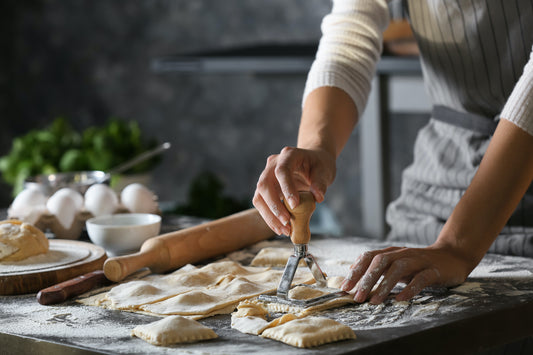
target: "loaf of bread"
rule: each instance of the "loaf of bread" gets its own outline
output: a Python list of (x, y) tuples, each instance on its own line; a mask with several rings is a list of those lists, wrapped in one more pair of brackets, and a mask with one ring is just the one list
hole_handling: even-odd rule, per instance
[(41, 230), (30, 224), (21, 222), (20, 220), (12, 220), (0, 221), (0, 261), (19, 261), (27, 258), (31, 256), (46, 253), (49, 248), (49, 242), (45, 235)]

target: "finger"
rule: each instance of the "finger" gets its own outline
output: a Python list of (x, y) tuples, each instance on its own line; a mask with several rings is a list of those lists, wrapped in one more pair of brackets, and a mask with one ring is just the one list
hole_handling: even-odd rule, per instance
[(392, 262), (384, 277), (375, 291), (371, 297), (370, 303), (375, 304), (379, 304), (383, 302), (388, 296), (392, 290), (396, 285), (399, 281), (413, 274), (420, 267), (414, 262), (406, 258), (402, 258), (404, 259), (399, 259)]
[(268, 187), (261, 183), (265, 180), (260, 180), (257, 188), (258, 192), (261, 196), (263, 201), (268, 207), (272, 213), (281, 223), (287, 230), (290, 219), (290, 214), (282, 201), (282, 194), (280, 189), (278, 185), (274, 183)]
[(350, 266), (349, 272), (343, 281), (341, 285), (341, 289), (347, 292), (351, 290), (357, 283), (366, 271), (370, 264), (374, 256), (374, 252), (368, 251), (359, 256), (355, 262)]
[(381, 250), (367, 251), (360, 255), (354, 263), (350, 267), (350, 271), (341, 285), (341, 289), (348, 292), (353, 288), (364, 274), (370, 265), (372, 261), (375, 256), (381, 253), (385, 253), (397, 250), (402, 248), (396, 247), (390, 247)]
[(440, 279), (440, 273), (435, 267), (430, 269), (425, 269), (414, 276), (410, 283), (396, 296), (396, 301), (405, 301), (409, 300), (421, 292), (425, 288), (432, 285), (436, 284)]
[(267, 205), (264, 201), (260, 194), (256, 192), (253, 199), (253, 203), (256, 208), (259, 212), (263, 219), (272, 230), (278, 235), (285, 234), (283, 229), (284, 227), (280, 220), (275, 216)]
[(299, 200), (298, 189), (297, 189), (293, 179), (294, 178), (293, 174), (296, 169), (293, 165), (294, 165), (294, 156), (295, 148), (285, 147), (281, 152), (278, 158), (278, 163), (274, 171), (274, 173), (281, 189), (281, 191), (285, 199), (291, 208), (293, 209), (299, 204)]
[(313, 195), (318, 204), (319, 203), (323, 202), (327, 189), (329, 185), (332, 181), (331, 177), (325, 176), (325, 169), (312, 169), (311, 174), (309, 181), (310, 184), (309, 189)]
[[(285, 234), (290, 234), (290, 227), (288, 226), (290, 219), (290, 214), (281, 200), (282, 194), (278, 183), (273, 174), (274, 167), (277, 163), (277, 155), (272, 155), (267, 160), (266, 166), (257, 183), (256, 190), (254, 197), (254, 201), (256, 198), (261, 209), (267, 207), (270, 211), (280, 222), (283, 227), (279, 227), (281, 232)], [(279, 222), (275, 224), (279, 226)]]
[(354, 300), (357, 302), (364, 302), (367, 298), (370, 292), (374, 286), (378, 281), (383, 274), (389, 267), (391, 260), (390, 256), (387, 254), (377, 254), (373, 259), (370, 265), (363, 276), (361, 278), (355, 288), (355, 293)]
[(312, 193), (314, 198), (317, 203), (319, 203), (323, 202), (325, 198), (325, 194), (327, 187), (325, 184), (315, 183), (313, 183), (310, 187), (310, 192)]

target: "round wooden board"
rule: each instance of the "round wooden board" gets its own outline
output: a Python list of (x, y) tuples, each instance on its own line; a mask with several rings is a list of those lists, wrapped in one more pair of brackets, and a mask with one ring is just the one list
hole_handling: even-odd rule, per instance
[(12, 295), (34, 293), (45, 288), (95, 270), (102, 269), (103, 264), (107, 257), (105, 250), (102, 248), (93, 244), (85, 242), (59, 239), (53, 239), (49, 241), (50, 243), (50, 251), (46, 254), (38, 255), (25, 260), (25, 263), (18, 262), (10, 264), (0, 263), (0, 295)]

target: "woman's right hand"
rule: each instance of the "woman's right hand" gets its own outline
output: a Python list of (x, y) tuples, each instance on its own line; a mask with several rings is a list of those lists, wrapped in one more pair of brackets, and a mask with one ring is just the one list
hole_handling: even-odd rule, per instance
[(283, 199), (293, 208), (299, 204), (299, 191), (310, 191), (318, 203), (323, 201), (327, 188), (333, 182), (336, 172), (335, 156), (324, 150), (303, 149), (285, 146), (279, 154), (271, 155), (267, 160), (266, 166), (259, 178), (253, 200), (254, 205), (270, 228), (279, 235), (283, 234), (290, 235), (290, 214), (284, 204)]

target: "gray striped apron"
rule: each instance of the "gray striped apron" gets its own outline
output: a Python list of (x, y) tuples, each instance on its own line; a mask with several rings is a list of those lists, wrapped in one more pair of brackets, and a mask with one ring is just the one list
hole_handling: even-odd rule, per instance
[[(402, 177), (401, 195), (388, 206), (386, 217), (391, 229), (388, 240), (409, 242), (427, 245), (433, 243), (457, 203), (470, 183), (486, 150), (497, 122), (498, 116), (529, 58), (533, 44), (533, 0), (408, 0), (407, 4), (408, 16), (420, 49), (425, 85), (434, 107), (431, 117), (427, 125), (420, 130), (415, 141), (413, 163), (404, 170)], [(533, 257), (533, 187), (528, 192), (521, 201), (506, 226), (491, 247), (490, 252)]]

